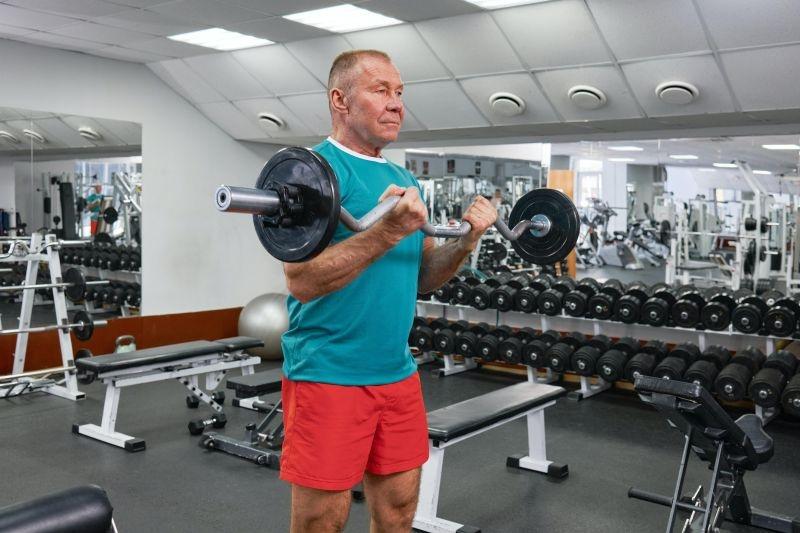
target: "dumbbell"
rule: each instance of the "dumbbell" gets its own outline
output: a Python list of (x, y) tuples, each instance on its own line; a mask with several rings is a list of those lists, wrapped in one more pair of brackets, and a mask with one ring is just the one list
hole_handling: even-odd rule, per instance
[(455, 343), (455, 354), (465, 357), (473, 357), (477, 356), (477, 344), (479, 339), (489, 331), (489, 324), (482, 322), (470, 326), (465, 330), (458, 333)]
[(461, 279), (457, 276), (452, 278), (442, 285), (433, 291), (432, 296), (435, 300), (446, 304), (450, 303), (453, 297), (453, 284), (457, 283)]
[(133, 293), (128, 300), (128, 304), (131, 306), (139, 306), (141, 299), (141, 286), (138, 284), (132, 284)]
[(498, 347), (498, 357), (503, 361), (510, 364), (521, 364), (523, 357), (523, 350), (526, 345), (538, 337), (532, 328), (526, 327), (518, 330), (512, 335), (503, 340)]
[(687, 328), (695, 328), (701, 321), (701, 312), (706, 304), (706, 299), (702, 291), (691, 285), (687, 285), (680, 288), (676, 293), (677, 299), (672, 307), (671, 314), (672, 319), (675, 326)]
[(699, 359), (701, 354), (699, 349), (696, 345), (689, 343), (678, 344), (663, 360), (661, 360), (653, 371), (653, 376), (663, 379), (674, 380), (681, 380), (690, 366)]
[(648, 325), (657, 327), (667, 325), (671, 316), (671, 309), (677, 300), (675, 292), (671, 287), (665, 286), (661, 286), (651, 292), (653, 293), (642, 306), (641, 311), (641, 321)]
[(540, 312), (550, 316), (555, 316), (561, 313), (563, 306), (564, 296), (571, 291), (576, 289), (577, 285), (574, 279), (566, 276), (561, 276), (554, 282), (550, 288), (540, 293), (537, 301), (537, 305)]
[(514, 276), (510, 273), (506, 272), (502, 272), (485, 280), (480, 284), (471, 288), (469, 305), (477, 309), (482, 310), (488, 309), (491, 303), (491, 295), (492, 291), (509, 281)]
[(595, 374), (596, 365), (603, 352), (594, 346), (586, 344), (573, 352), (570, 359), (570, 368), (579, 375), (586, 376), (591, 376)]
[(715, 380), (714, 385), (715, 392), (724, 399), (730, 401), (738, 401), (744, 398), (748, 390), (748, 386), (752, 379), (753, 375), (759, 371), (765, 359), (763, 352), (753, 347), (747, 347), (742, 350), (740, 350), (731, 358), (731, 362), (721, 370)]
[(695, 362), (700, 359), (701, 352), (698, 346), (692, 343), (682, 343), (677, 345), (669, 352), (669, 356), (673, 356), (680, 357), (684, 362), (687, 369)]
[(781, 400), (783, 390), (790, 377), (794, 375), (797, 367), (797, 360), (793, 354), (785, 350), (778, 350), (767, 357), (761, 370), (755, 375), (750, 383), (749, 391), (754, 403), (764, 408), (770, 408), (776, 406)]
[(528, 342), (522, 349), (522, 363), (531, 367), (537, 368), (546, 366), (546, 361), (545, 357), (549, 348), (558, 342), (560, 336), (557, 331), (549, 330), (541, 333), (535, 339)]
[(713, 331), (721, 331), (727, 329), (731, 322), (732, 314), (736, 304), (735, 300), (732, 294), (723, 288), (718, 288), (707, 294), (707, 302), (701, 312), (701, 321), (704, 327)]
[(792, 335), (797, 331), (798, 321), (800, 318), (800, 304), (795, 296), (786, 296), (776, 300), (767, 312), (764, 318), (764, 324), (766, 329), (770, 335), (782, 337), (787, 337)]
[(565, 342), (558, 342), (550, 347), (547, 351), (544, 358), (545, 366), (556, 372), (563, 372), (569, 364), (571, 357), (575, 350), (572, 344)]
[(715, 380), (719, 372), (719, 370), (715, 364), (709, 361), (703, 360), (697, 360), (688, 368), (684, 375), (684, 381), (696, 384), (704, 388), (709, 391), (713, 389)]
[(731, 319), (734, 329), (743, 333), (752, 334), (759, 332), (762, 328), (764, 318), (769, 310), (769, 306), (763, 297), (752, 294), (748, 294), (738, 299), (734, 308)]
[(594, 336), (586, 342), (586, 344), (595, 348), (600, 351), (601, 354), (606, 352), (607, 350), (611, 349), (612, 343), (611, 339), (607, 335), (599, 334)]
[(423, 352), (431, 351), (433, 344), (433, 338), (435, 333), (439, 330), (449, 326), (449, 322), (441, 317), (428, 322), (422, 319), (422, 322), (416, 322), (412, 327), (409, 339), (409, 346), (417, 348)]
[(587, 316), (593, 318), (604, 320), (610, 319), (613, 315), (616, 302), (622, 295), (624, 291), (624, 286), (620, 281), (612, 278), (603, 283), (599, 291), (589, 299)]
[(476, 355), (482, 358), (486, 362), (492, 362), (498, 359), (498, 349), (502, 341), (513, 335), (513, 331), (508, 325), (502, 325), (492, 330), (478, 339), (476, 347)]
[(491, 307), (503, 312), (512, 310), (515, 306), (515, 299), (518, 292), (523, 288), (528, 286), (531, 281), (531, 277), (527, 274), (523, 273), (510, 279), (504, 284), (493, 290), (490, 296), (491, 302)]
[(713, 363), (720, 371), (730, 362), (731, 354), (729, 350), (722, 346), (716, 345), (709, 345), (701, 354), (700, 359)]
[(452, 354), (455, 350), (457, 336), (460, 332), (465, 331), (469, 326), (469, 322), (462, 320), (449, 323), (448, 326), (442, 328), (435, 332), (432, 341), (433, 348), (443, 354)]
[(763, 300), (764, 300), (768, 307), (772, 307), (776, 302), (784, 296), (781, 292), (773, 289), (771, 289), (759, 294)]
[(542, 273), (531, 280), (528, 286), (519, 290), (515, 296), (514, 307), (517, 311), (529, 313), (536, 311), (537, 307), (538, 298), (541, 293), (550, 288), (556, 279), (551, 275), (546, 273)]
[(215, 428), (221, 428), (225, 426), (227, 422), (226, 417), (224, 413), (213, 413), (210, 417), (203, 419), (196, 419), (189, 422), (188, 427), (190, 434), (195, 435), (201, 435), (207, 427), (212, 426)]
[(800, 418), (800, 373), (798, 373), (785, 385), (781, 399), (782, 406), (784, 411), (791, 416), (798, 418)]
[(597, 374), (604, 380), (608, 382), (614, 382), (620, 379), (624, 376), (624, 370), (629, 357), (626, 351), (614, 348), (612, 348), (604, 353), (597, 361), (595, 366)]
[(667, 357), (668, 352), (665, 344), (659, 340), (651, 340), (641, 347), (638, 352), (629, 359), (624, 370), (626, 378), (632, 381), (641, 375), (648, 376), (652, 376), (656, 367), (663, 359)]
[(617, 300), (614, 306), (614, 320), (630, 324), (638, 322), (640, 318), (642, 306), (650, 296), (650, 290), (644, 283), (632, 283), (627, 289), (624, 295)]
[(664, 359), (668, 355), (668, 351), (667, 347), (665, 343), (656, 339), (654, 339), (649, 341), (639, 348), (639, 352), (655, 355), (657, 362), (659, 362)]
[(581, 317), (585, 316), (588, 310), (588, 305), (589, 299), (597, 293), (600, 289), (600, 284), (594, 278), (584, 278), (577, 283), (575, 288), (564, 295), (563, 302), (563, 307), (566, 314), (573, 317)]

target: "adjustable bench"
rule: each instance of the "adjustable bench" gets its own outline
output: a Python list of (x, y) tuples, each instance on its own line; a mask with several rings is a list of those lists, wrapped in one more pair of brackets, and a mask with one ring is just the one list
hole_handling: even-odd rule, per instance
[(113, 510), (106, 493), (102, 488), (94, 485), (86, 485), (72, 488), (6, 507), (0, 508), (0, 531), (21, 533), (26, 532), (49, 533), (67, 532), (96, 533), (116, 533), (117, 529), (112, 518)]
[[(670, 425), (684, 433), (685, 443), (673, 497), (669, 497), (633, 488), (629, 489), (627, 496), (670, 507), (667, 531), (671, 532), (679, 511), (686, 511), (690, 513), (683, 526), (682, 532), (709, 533), (718, 531), (724, 520), (772, 531), (791, 533), (800, 532), (800, 521), (789, 517), (771, 514), (751, 507), (743, 480), (745, 472), (767, 462), (773, 456), (773, 440), (763, 429), (761, 421), (755, 414), (746, 414), (734, 421), (706, 390), (699, 385), (648, 377), (638, 377), (635, 382), (635, 388), (643, 401), (652, 405), (666, 416)], [(711, 463), (712, 472), (708, 494), (704, 496), (702, 485), (690, 496), (683, 496), (683, 485), (691, 450), (703, 461)]]
[(145, 441), (116, 431), (115, 427), (121, 391), (125, 387), (176, 378), (187, 388), (192, 396), (209, 405), (215, 412), (222, 413), (222, 406), (207, 393), (203, 391), (198, 381), (199, 376), (206, 375), (205, 388), (210, 392), (217, 387), (228, 370), (241, 367), (243, 374), (253, 374), (253, 366), (260, 363), (260, 358), (244, 354), (245, 349), (263, 346), (263, 341), (247, 337), (233, 337), (213, 341), (201, 340), (75, 360), (77, 370), (85, 372), (90, 380), (99, 379), (106, 383), (106, 393), (101, 424), (73, 425), (73, 432), (120, 447), (132, 452), (145, 449)]
[(507, 387), (461, 402), (428, 413), (428, 422), (430, 457), (423, 467), (419, 500), (413, 524), (414, 529), (430, 532), (479, 532), (479, 529), (453, 522), (437, 517), (438, 502), (445, 448), (449, 446), (522, 417), (527, 417), (528, 445), (528, 454), (508, 457), (507, 466), (544, 473), (552, 477), (562, 478), (568, 475), (568, 465), (555, 464), (546, 458), (544, 409), (555, 404), (556, 399), (565, 395), (566, 391), (560, 387), (528, 381)]
[(280, 451), (284, 436), (282, 416), (281, 399), (271, 406), (258, 400), (259, 396), (281, 391), (282, 373), (280, 367), (272, 370), (236, 377), (228, 378), (227, 388), (235, 391), (234, 405), (255, 410), (263, 411), (267, 414), (257, 423), (251, 423), (246, 426), (244, 439), (240, 440), (229, 436), (217, 433), (208, 433), (201, 438), (199, 446), (208, 450), (216, 450), (243, 458), (262, 466), (279, 469), (280, 463)]

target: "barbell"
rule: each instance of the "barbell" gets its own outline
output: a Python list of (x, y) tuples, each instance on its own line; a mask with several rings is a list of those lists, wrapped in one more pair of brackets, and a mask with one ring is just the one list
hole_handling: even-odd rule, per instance
[(68, 299), (73, 302), (79, 302), (85, 295), (87, 286), (92, 285), (106, 285), (110, 282), (108, 280), (86, 281), (85, 277), (82, 271), (76, 268), (69, 268), (63, 273), (62, 282), (54, 283), (47, 283), (24, 285), (17, 285), (0, 287), (0, 292), (19, 291), (54, 288), (59, 288), (64, 289), (65, 294)]
[(78, 340), (85, 341), (91, 339), (95, 327), (104, 326), (108, 324), (108, 320), (99, 320), (95, 322), (92, 318), (90, 314), (85, 311), (80, 310), (73, 315), (72, 322), (67, 324), (57, 324), (25, 328), (20, 328), (4, 330), (0, 330), (0, 335), (10, 335), (22, 333), (33, 333), (51, 331), (63, 329), (71, 329)]
[[(63, 366), (59, 367), (54, 367), (14, 374), (0, 376), (0, 388), (6, 388), (15, 384), (21, 380), (36, 379), (43, 379), (51, 374), (60, 373), (75, 373), (79, 382), (83, 384), (91, 384), (94, 380), (94, 374), (80, 371), (74, 366)], [(73, 360), (76, 361), (93, 355), (91, 351), (87, 349), (80, 349), (75, 354)]]
[[(257, 235), (263, 247), (276, 259), (286, 262), (300, 262), (309, 260), (323, 251), (330, 244), (339, 221), (354, 233), (364, 231), (379, 221), (400, 201), (400, 196), (390, 196), (358, 220), (341, 205), (338, 180), (333, 170), (323, 157), (312, 150), (300, 147), (291, 147), (280, 150), (265, 164), (254, 188), (237, 187), (222, 185), (216, 189), (215, 198), (217, 209), (221, 211), (252, 214)], [(535, 264), (549, 264), (563, 260), (576, 245), (580, 227), (578, 212), (572, 201), (563, 193), (554, 189), (536, 189), (522, 196), (513, 207), (508, 224), (498, 219), (494, 225), (498, 232), (511, 242), (514, 249), (522, 259)], [(420, 230), (430, 237), (455, 238), (468, 234), (472, 228), (467, 221), (457, 226), (436, 226), (426, 223)]]

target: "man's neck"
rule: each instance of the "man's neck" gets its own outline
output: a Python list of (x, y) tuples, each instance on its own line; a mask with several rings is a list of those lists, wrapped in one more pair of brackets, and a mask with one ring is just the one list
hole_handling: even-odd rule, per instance
[(381, 146), (376, 146), (359, 138), (350, 131), (338, 129), (334, 129), (330, 137), (343, 146), (357, 153), (371, 157), (381, 157)]

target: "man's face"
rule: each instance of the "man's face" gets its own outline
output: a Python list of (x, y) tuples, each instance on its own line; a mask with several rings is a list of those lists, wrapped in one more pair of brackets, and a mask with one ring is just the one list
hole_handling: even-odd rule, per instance
[(348, 106), (347, 125), (363, 139), (377, 146), (382, 147), (396, 140), (404, 117), (404, 108), (402, 100), (403, 84), (399, 72), (391, 62), (381, 58), (367, 56), (361, 58), (359, 65), (360, 69), (354, 76), (352, 87), (347, 98)]
[(96, 193), (99, 194), (102, 192), (102, 185), (95, 185), (95, 187), (94, 188)]

